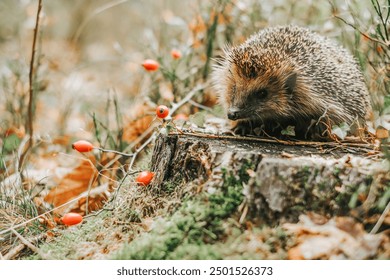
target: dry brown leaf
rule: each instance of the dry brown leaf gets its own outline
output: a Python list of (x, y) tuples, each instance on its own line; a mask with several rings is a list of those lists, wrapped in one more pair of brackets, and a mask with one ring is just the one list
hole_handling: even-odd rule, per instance
[(46, 216), (41, 216), (38, 220), (41, 224), (45, 225), (47, 229), (52, 229), (56, 227), (56, 225), (54, 221), (50, 218), (44, 217)]
[[(96, 169), (93, 165), (93, 161), (83, 160), (80, 164), (64, 177), (60, 182), (57, 187), (55, 187), (48, 193), (44, 199), (46, 202), (50, 203), (55, 207), (60, 206), (75, 198), (87, 190), (96, 186), (96, 181), (98, 173)], [(53, 213), (60, 214), (64, 213), (64, 207), (57, 209)]]
[(298, 245), (289, 250), (288, 255), (290, 259), (354, 259), (358, 260), (371, 258), (377, 254), (384, 239), (383, 234), (371, 235), (365, 232), (363, 226), (349, 217), (338, 217), (330, 220), (323, 225), (319, 225), (313, 222), (308, 216), (302, 215), (298, 224), (284, 224), (283, 227), (288, 231), (297, 235)]
[[(145, 104), (136, 104), (128, 111), (132, 112), (130, 119), (124, 127), (123, 136), (123, 140), (130, 143), (136, 140), (141, 135), (151, 127), (154, 116), (155, 108), (153, 108), (149, 105), (144, 103)], [(152, 130), (150, 133), (151, 134)]]
[(25, 135), (25, 131), (24, 127), (20, 127), (18, 128), (13, 126), (13, 127), (8, 128), (5, 132), (5, 136), (7, 137), (11, 135), (16, 135), (18, 138), (22, 139)]
[(59, 136), (53, 139), (53, 144), (61, 145), (64, 146), (68, 146), (70, 145), (71, 137), (72, 136), (66, 135), (62, 135), (64, 136)]
[(329, 219), (322, 215), (318, 214), (314, 212), (308, 212), (307, 215), (310, 219), (313, 222), (318, 225), (322, 225), (329, 221)]
[(292, 248), (288, 251), (288, 259), (291, 260), (304, 260), (304, 258), (301, 253), (301, 249), (297, 246)]
[(216, 91), (210, 91), (212, 90), (205, 89), (203, 94), (202, 97), (202, 102), (201, 102), (204, 106), (212, 108), (213, 107), (218, 103), (218, 98), (215, 92)]
[(49, 230), (46, 232), (46, 242), (48, 242), (52, 241), (55, 237), (55, 233), (53, 231)]
[(101, 209), (108, 198), (110, 193), (108, 187), (108, 183), (102, 185), (86, 191), (79, 195), (82, 196), (65, 207), (63, 207), (63, 213), (70, 212), (80, 213), (82, 215)]
[(389, 131), (386, 129), (382, 128), (378, 128), (376, 131), (376, 138), (381, 139), (385, 139), (389, 138)]
[[(376, 224), (380, 218), (381, 214), (376, 214), (374, 215), (364, 219), (365, 224)], [(383, 225), (385, 225), (390, 226), (390, 211), (386, 216), (383, 221)]]
[(189, 25), (188, 27), (192, 35), (192, 47), (195, 49), (200, 47), (201, 45), (202, 47), (202, 40), (206, 29), (206, 25), (203, 19), (200, 15), (197, 15), (192, 21)]

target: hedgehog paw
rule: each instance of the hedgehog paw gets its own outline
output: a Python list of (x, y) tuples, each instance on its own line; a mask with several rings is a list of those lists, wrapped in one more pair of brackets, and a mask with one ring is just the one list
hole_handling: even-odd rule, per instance
[(250, 121), (237, 121), (235, 126), (232, 129), (232, 130), (234, 133), (234, 134), (243, 136), (252, 134), (253, 133), (252, 124)]

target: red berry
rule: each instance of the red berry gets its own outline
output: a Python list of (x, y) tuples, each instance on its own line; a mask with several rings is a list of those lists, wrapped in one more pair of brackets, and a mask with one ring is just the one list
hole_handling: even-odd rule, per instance
[(83, 140), (79, 140), (72, 144), (72, 148), (78, 151), (79, 152), (83, 153), (84, 152), (88, 152), (94, 149), (95, 148), (90, 142)]
[(145, 186), (149, 185), (149, 184), (153, 178), (154, 177), (154, 173), (149, 171), (144, 171), (140, 172), (135, 181), (141, 185)]
[(157, 61), (150, 59), (146, 59), (142, 64), (142, 65), (145, 69), (146, 70), (150, 72), (155, 71), (159, 68), (160, 65), (159, 64)]
[(169, 113), (169, 108), (167, 106), (163, 105), (159, 105), (156, 109), (156, 113), (157, 117), (161, 118), (163, 119), (167, 117)]
[(175, 49), (174, 49), (172, 50), (171, 51), (171, 55), (173, 58), (174, 59), (180, 59), (182, 55), (180, 51)]
[(80, 214), (76, 213), (73, 213), (71, 212), (64, 215), (61, 220), (65, 225), (70, 226), (78, 224), (82, 222), (83, 218)]

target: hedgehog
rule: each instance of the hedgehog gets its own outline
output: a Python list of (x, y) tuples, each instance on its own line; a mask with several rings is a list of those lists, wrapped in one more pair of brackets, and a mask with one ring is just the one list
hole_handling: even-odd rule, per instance
[(331, 40), (305, 28), (291, 25), (266, 28), (248, 38), (245, 42), (237, 46), (224, 48), (224, 55), (216, 59), (213, 66), (212, 79), (213, 85), (232, 125), (233, 132), (243, 135), (253, 134), (258, 135), (283, 135), (283, 130), (293, 125), (297, 138), (330, 138), (330, 128), (334, 125), (347, 124), (353, 134), (363, 128), (370, 108), (369, 94), (362, 74), (358, 64), (352, 55), (348, 51)]

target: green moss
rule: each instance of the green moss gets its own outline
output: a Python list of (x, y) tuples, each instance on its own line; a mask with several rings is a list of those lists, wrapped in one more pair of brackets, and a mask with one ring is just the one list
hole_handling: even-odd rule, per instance
[(253, 167), (247, 161), (236, 175), (223, 169), (223, 184), (212, 193), (206, 192), (201, 193), (194, 197), (186, 199), (178, 209), (169, 217), (161, 219), (155, 222), (154, 227), (152, 231), (141, 236), (125, 246), (114, 258), (119, 259), (220, 259), (224, 257), (223, 248), (228, 235), (227, 229), (229, 229), (229, 239), (231, 236), (231, 232), (234, 228), (237, 236), (243, 233), (234, 218), (238, 207), (242, 202), (244, 197), (242, 193), (243, 183), (248, 182), (249, 178), (246, 170)]
[(333, 171), (333, 175), (336, 177), (338, 177), (341, 171), (342, 170), (338, 167), (334, 167)]
[(309, 189), (313, 187), (309, 184), (308, 183), (310, 177), (312, 173), (313, 172), (309, 166), (304, 166), (300, 171), (299, 170), (295, 176), (298, 180), (299, 183), (297, 187), (299, 189), (301, 188), (300, 185), (303, 185), (305, 189)]
[(341, 211), (346, 212), (350, 210), (355, 208), (362, 204), (358, 201), (359, 196), (363, 195), (366, 196), (369, 189), (365, 183), (361, 183), (363, 184), (345, 186), (345, 190), (337, 194), (334, 200), (339, 207), (340, 207)]
[(166, 194), (172, 194), (176, 191), (178, 186), (180, 186), (185, 182), (186, 182), (185, 178), (183, 178), (182, 174), (177, 174), (174, 178), (173, 180), (166, 181), (162, 182), (162, 186), (161, 189), (163, 189)]
[(304, 166), (294, 174), (292, 179), (288, 177), (282, 178), (278, 177), (289, 187), (289, 192), (286, 196), (286, 199), (294, 199), (290, 202), (293, 206), (288, 209), (288, 212), (297, 217), (300, 214), (307, 211), (314, 211), (321, 214), (343, 215), (347, 215), (351, 210), (361, 206), (368, 194), (376, 196), (375, 202), (369, 206), (368, 210), (370, 214), (381, 213), (389, 199), (386, 193), (387, 190), (384, 184), (372, 185), (373, 179), (371, 175), (364, 178), (356, 184), (344, 185), (344, 180), (341, 179), (342, 176), (348, 176), (343, 169), (335, 167), (333, 174), (325, 179), (318, 180), (318, 174), (320, 170)]

